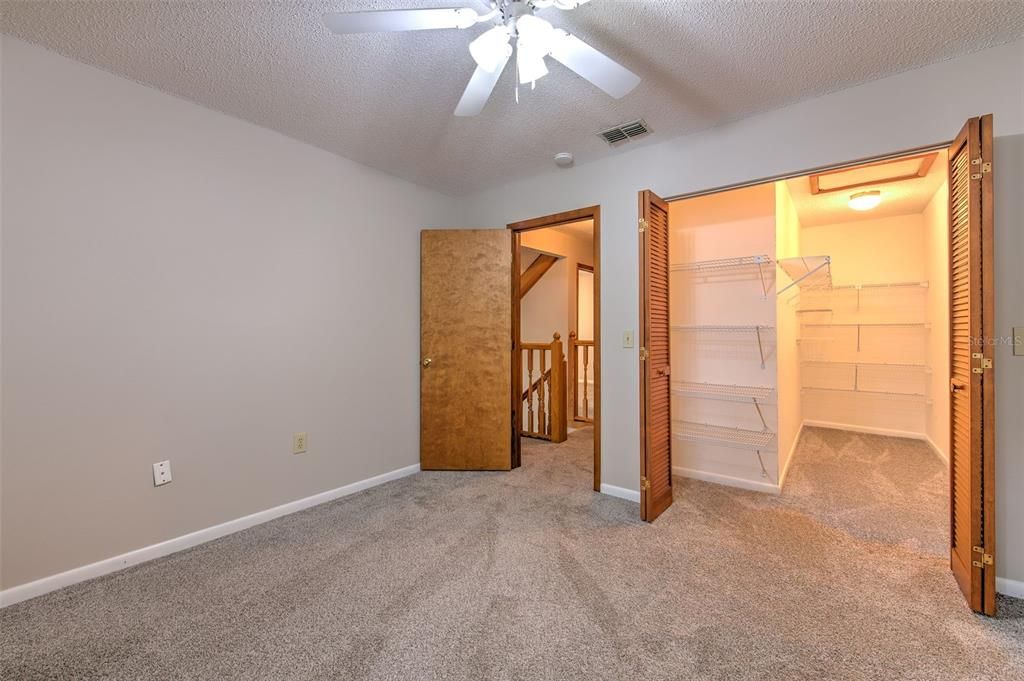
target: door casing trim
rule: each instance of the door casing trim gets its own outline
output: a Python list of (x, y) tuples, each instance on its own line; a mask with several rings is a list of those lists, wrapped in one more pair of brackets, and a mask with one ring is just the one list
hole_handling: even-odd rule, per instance
[[(594, 473), (593, 490), (601, 492), (601, 349), (600, 298), (601, 289), (600, 264), (600, 205), (582, 208), (507, 224), (507, 228), (513, 232), (512, 245), (512, 349), (513, 389), (511, 399), (513, 412), (517, 415), (513, 430), (516, 443), (520, 439), (518, 428), (519, 406), (516, 397), (521, 394), (521, 371), (518, 348), (520, 325), (519, 276), (520, 264), (520, 236), (522, 232), (553, 227), (589, 219), (593, 222), (594, 322), (594, 384), (595, 388), (594, 413)], [(520, 449), (517, 444), (512, 447), (513, 467), (520, 465)]]

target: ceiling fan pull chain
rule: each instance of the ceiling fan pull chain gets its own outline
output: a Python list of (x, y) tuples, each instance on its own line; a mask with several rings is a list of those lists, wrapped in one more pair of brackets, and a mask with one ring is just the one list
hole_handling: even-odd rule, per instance
[(515, 103), (518, 104), (519, 102), (519, 83), (520, 79), (519, 74), (519, 54), (518, 43), (517, 43), (515, 52), (516, 62), (516, 67), (515, 88)]

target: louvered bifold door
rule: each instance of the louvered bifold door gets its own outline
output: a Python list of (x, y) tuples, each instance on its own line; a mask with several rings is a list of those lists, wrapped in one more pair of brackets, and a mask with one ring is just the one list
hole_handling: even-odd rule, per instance
[(640, 299), (641, 320), (640, 331), (641, 471), (641, 517), (647, 521), (652, 521), (671, 505), (673, 498), (671, 463), (669, 276), (669, 216), (667, 203), (648, 190), (640, 193), (640, 266), (641, 276)]
[(969, 119), (949, 150), (950, 308), (950, 384), (951, 428), (950, 451), (950, 524), (951, 568), (972, 609), (989, 614), (995, 613), (994, 455), (994, 372), (992, 366), (993, 313), (992, 172), (991, 116)]

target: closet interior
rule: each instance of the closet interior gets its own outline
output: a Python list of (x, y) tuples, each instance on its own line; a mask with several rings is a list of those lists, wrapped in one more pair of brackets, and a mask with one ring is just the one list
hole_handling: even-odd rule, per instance
[(804, 428), (812, 426), (918, 439), (928, 442), (939, 457), (949, 458), (949, 292), (948, 197), (945, 151), (932, 152), (679, 200), (669, 203), (672, 415), (672, 466), (676, 475), (779, 494)]

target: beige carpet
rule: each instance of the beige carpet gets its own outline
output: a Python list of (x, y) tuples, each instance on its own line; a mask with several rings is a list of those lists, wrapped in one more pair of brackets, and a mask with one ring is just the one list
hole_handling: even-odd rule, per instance
[(894, 679), (1024, 679), (1024, 606), (1003, 598), (998, 620), (969, 614), (948, 571), (943, 553), (943, 469), (927, 450), (905, 441), (816, 430), (807, 432), (785, 496), (779, 498), (678, 479), (676, 504), (653, 526), (639, 522), (637, 505), (590, 492), (590, 430), (578, 431), (563, 445), (526, 444), (523, 468), (511, 473), (423, 473), (242, 532), (218, 541), (0, 611), (0, 679), (465, 679), (469, 680)]

